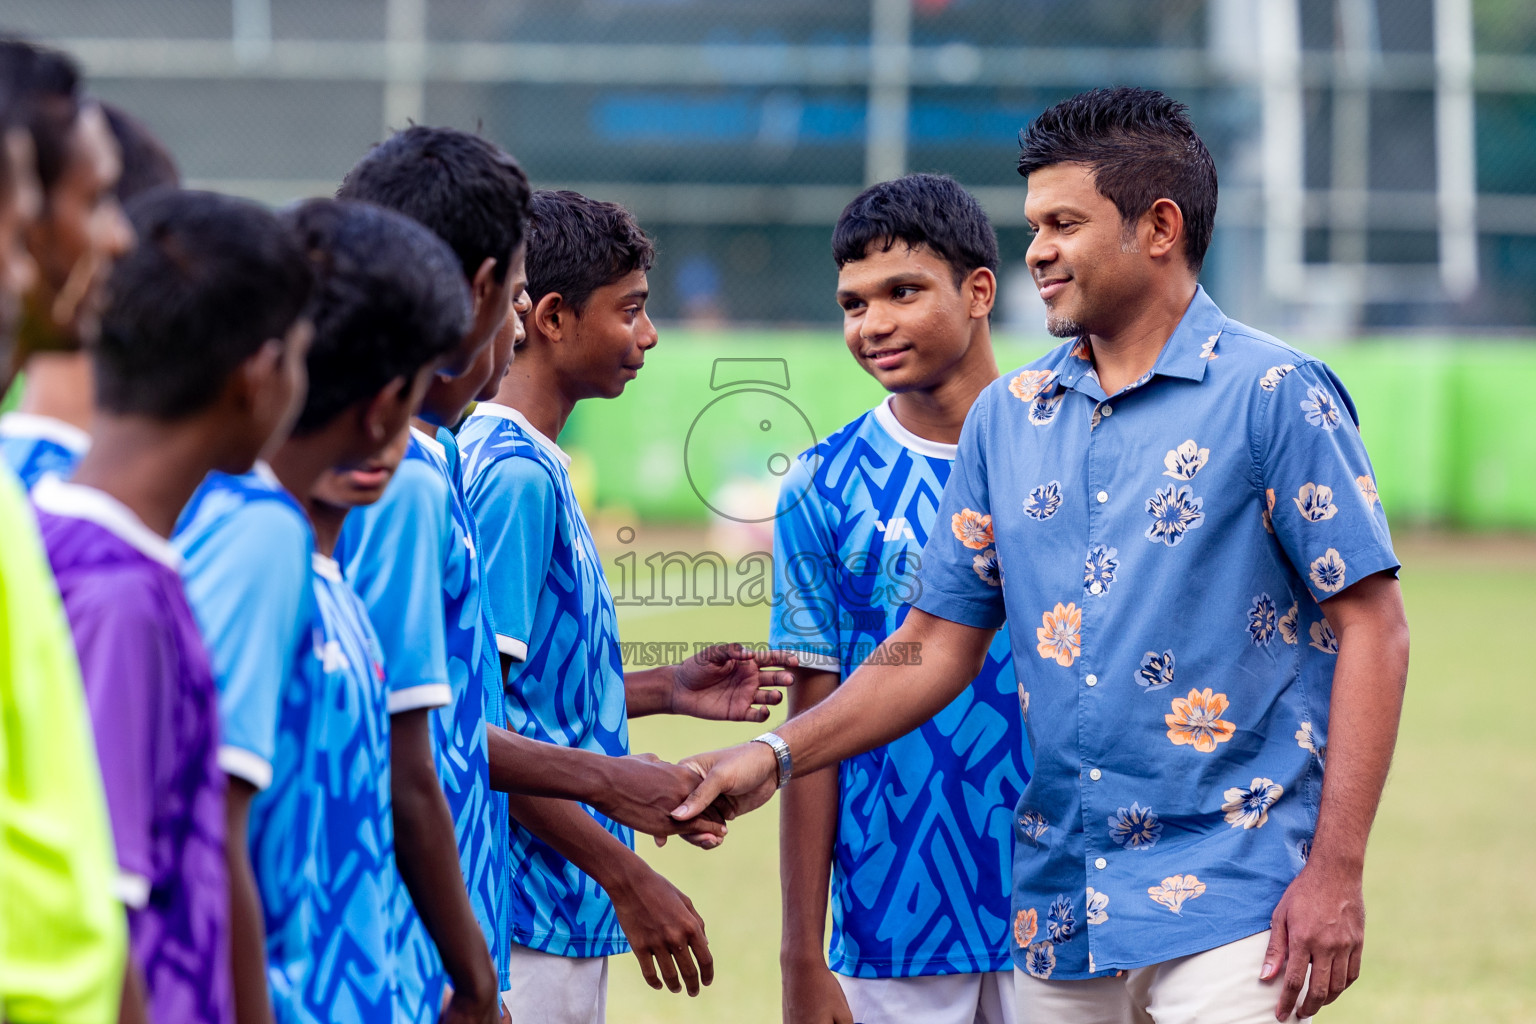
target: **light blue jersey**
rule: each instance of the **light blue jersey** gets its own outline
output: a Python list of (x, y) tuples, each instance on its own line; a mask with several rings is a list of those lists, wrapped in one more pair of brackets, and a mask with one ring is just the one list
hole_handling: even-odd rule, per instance
[(54, 418), (32, 414), (12, 412), (0, 416), (0, 454), (29, 491), (43, 475), (53, 474), (68, 479), (89, 447), (89, 435), (77, 427)]
[[(1013, 835), (1012, 813), (1031, 769), (1006, 629), (999, 632), (973, 685), (923, 726), (890, 744), (841, 762), (839, 817), (832, 877), (833, 930), (829, 960), (833, 970), (852, 977), (887, 978), (1010, 970), (1009, 907)], [(955, 457), (955, 447), (915, 436), (896, 420), (888, 399), (802, 455), (784, 480), (774, 531), (775, 599), (770, 645), (800, 651), (802, 665), (847, 677), (864, 661), (904, 662), (921, 660), (921, 653), (886, 643), (917, 596), (915, 574)]]
[[(617, 756), (628, 754), (627, 712), (615, 609), (593, 538), (571, 487), (566, 455), (511, 408), (483, 402), (459, 431), (466, 494), (480, 533), (498, 649), (514, 659), (507, 683), (508, 728), (530, 738)], [(511, 867), (518, 884), (513, 888), (510, 935), (519, 945), (570, 958), (604, 956), (629, 951), (610, 899), (597, 883), (515, 822), (512, 827)], [(633, 831), (587, 808), (620, 842), (633, 849)]]
[(390, 915), (402, 888), (394, 862), (390, 785), (388, 696), (379, 645), (364, 608), (334, 561), (314, 552), (312, 532), (303, 510), (266, 471), (240, 476), (212, 473), (184, 512), (175, 541), (183, 555), (187, 590), (210, 652), (220, 691), (221, 767), (261, 789), (250, 809), (250, 850), (267, 931), (268, 975), (276, 1019), (283, 1024), (392, 1024), (396, 1019), (395, 945)]
[[(473, 906), (500, 974), (507, 970), (507, 940), (498, 910), (507, 884), (506, 802), (490, 793), (486, 737), (487, 714), (494, 709), (498, 725), (503, 721), (501, 676), (492, 629), (482, 603), (482, 579), (472, 523), (442, 446), (436, 439), (413, 429), (407, 453), (380, 501), (349, 514), (336, 553), (367, 607), (383, 643), (392, 685), (391, 712), (435, 706), (432, 722), (436, 766), (453, 817), (462, 870)], [(430, 1022), (438, 1018), (444, 979), (439, 954), (409, 900), (404, 900), (399, 930), (402, 1019)]]

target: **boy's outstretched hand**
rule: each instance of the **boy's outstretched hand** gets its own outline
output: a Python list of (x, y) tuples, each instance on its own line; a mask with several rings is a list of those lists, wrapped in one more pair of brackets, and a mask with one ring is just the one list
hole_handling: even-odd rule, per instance
[(771, 707), (783, 702), (782, 688), (794, 683), (794, 676), (785, 670), (799, 665), (795, 654), (783, 651), (754, 651), (737, 644), (718, 644), (702, 650), (673, 668), (673, 684), (670, 709), (672, 713), (713, 720), (763, 722), (769, 717)]

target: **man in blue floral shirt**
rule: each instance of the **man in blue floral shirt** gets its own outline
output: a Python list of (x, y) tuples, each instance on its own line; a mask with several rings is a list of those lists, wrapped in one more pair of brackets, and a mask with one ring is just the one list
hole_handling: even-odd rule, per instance
[(1254, 1022), (1308, 1017), (1358, 977), (1363, 932), (1362, 857), (1397, 735), (1409, 646), (1390, 539), (1348, 395), (1325, 365), (1223, 315), (1197, 283), (1217, 204), (1214, 164), (1181, 105), (1154, 91), (1119, 89), (1088, 92), (1048, 109), (1025, 131), (1020, 169), (1030, 183), (1025, 211), (1036, 234), (1027, 257), (1061, 347), (983, 391), (968, 417), (939, 515), (952, 529), (928, 540), (914, 610), (891, 640), (921, 644), (920, 665), (864, 665), (832, 697), (762, 741), (693, 759), (708, 775), (678, 815), (724, 792), (743, 810), (765, 799), (788, 772), (805, 773), (892, 738), (928, 718), (974, 675), (995, 629), (1008, 619), (1036, 770), (1017, 809), (1012, 928), (1020, 1021)]

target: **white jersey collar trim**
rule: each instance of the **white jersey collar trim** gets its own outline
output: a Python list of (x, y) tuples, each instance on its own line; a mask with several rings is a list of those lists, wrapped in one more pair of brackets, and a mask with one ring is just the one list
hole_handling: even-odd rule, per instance
[(413, 425), (410, 429), (413, 436), (426, 448), (447, 461), (447, 453), (444, 445), (434, 437), (421, 430)]
[(31, 413), (11, 412), (0, 416), (0, 435), (19, 438), (32, 438), (52, 441), (78, 455), (86, 453), (90, 444), (90, 436), (86, 431), (56, 418)]
[(569, 468), (572, 458), (566, 453), (552, 440), (535, 428), (519, 410), (497, 403), (482, 402), (477, 405), (473, 415), (491, 415), (510, 420), (516, 423), (565, 467)]
[(95, 488), (68, 482), (50, 474), (44, 476), (32, 490), (32, 500), (39, 509), (54, 514), (91, 522), (110, 532), (146, 556), (178, 572), (182, 566), (182, 560), (169, 541), (148, 528), (134, 512), (115, 498)]
[(958, 445), (939, 442), (920, 437), (903, 426), (897, 419), (892, 408), (895, 395), (891, 395), (873, 410), (876, 421), (898, 444), (918, 454), (954, 462), (957, 456)]

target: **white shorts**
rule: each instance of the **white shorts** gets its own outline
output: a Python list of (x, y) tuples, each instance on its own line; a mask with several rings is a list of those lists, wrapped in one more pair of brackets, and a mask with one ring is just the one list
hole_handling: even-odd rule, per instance
[[(1078, 980), (1042, 980), (1015, 969), (1018, 1024), (1247, 1024), (1276, 1024), (1275, 1010), (1283, 983), (1283, 973), (1271, 982), (1258, 981), (1270, 935), (1267, 931), (1203, 952), (1128, 971), (1115, 976)], [(1286, 1021), (1310, 1021), (1291, 1015)]]
[(608, 975), (608, 957), (578, 958), (566, 957), (533, 950), (512, 942), (510, 962), (510, 988), (502, 993), (502, 1002), (509, 1018), (516, 1024), (605, 1024)]
[(1014, 1024), (1014, 980), (1007, 971), (903, 978), (857, 978), (835, 975), (843, 990), (856, 1024)]

